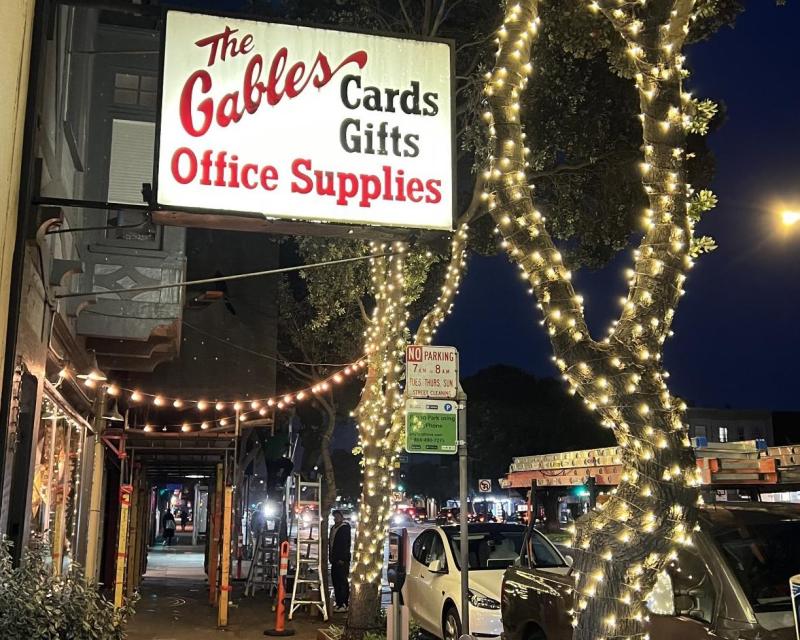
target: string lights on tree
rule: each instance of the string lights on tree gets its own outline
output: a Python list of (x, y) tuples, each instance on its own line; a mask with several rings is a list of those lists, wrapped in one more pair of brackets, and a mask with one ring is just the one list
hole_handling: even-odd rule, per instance
[[(404, 267), (406, 246), (401, 241), (393, 244), (394, 255), (388, 258), (376, 257), (371, 262), (370, 278), (375, 304), (370, 323), (365, 331), (365, 351), (367, 362), (367, 376), (360, 401), (354, 412), (358, 425), (359, 444), (362, 454), (362, 492), (359, 511), (359, 525), (356, 532), (350, 621), (371, 621), (377, 608), (381, 574), (383, 565), (383, 546), (392, 506), (391, 502), (392, 478), (396, 455), (390, 441), (393, 414), (403, 402), (400, 384), (402, 361), (406, 343), (405, 333), (408, 314), (405, 293)], [(385, 253), (386, 246), (373, 243), (369, 246), (374, 255)]]
[(694, 237), (695, 207), (707, 210), (686, 182), (686, 137), (698, 118), (696, 102), (682, 88), (684, 58), (681, 53), (694, 7), (693, 0), (595, 0), (588, 7), (608, 19), (625, 41), (640, 99), (643, 136), (642, 183), (650, 205), (643, 213), (644, 235), (638, 247), (621, 315), (606, 339), (593, 340), (586, 324), (582, 299), (572, 287), (571, 274), (547, 231), (545, 216), (534, 207), (533, 191), (526, 177), (528, 149), (520, 117), (521, 99), (533, 71), (531, 49), (540, 27), (537, 0), (509, 3), (503, 26), (497, 31), (497, 62), (487, 77), (485, 90), (490, 109), (483, 115), (492, 141), (493, 156), (486, 177), (490, 184), (485, 196), (505, 248), (531, 286), (554, 350), (554, 359), (571, 391), (580, 395), (618, 439), (626, 472), (607, 502), (589, 514), (572, 531), (577, 554), (573, 617), (575, 639), (645, 638), (648, 617), (643, 603), (659, 573), (681, 545), (691, 545), (699, 501), (699, 478), (687, 432), (684, 403), (670, 394), (660, 359), (694, 254), (704, 250)]
[[(359, 405), (354, 412), (359, 427), (359, 445), (362, 455), (362, 490), (352, 576), (353, 591), (347, 628), (348, 637), (358, 637), (370, 628), (379, 605), (380, 580), (384, 559), (383, 550), (392, 511), (393, 472), (403, 445), (403, 432), (405, 421), (405, 403), (400, 381), (404, 368), (408, 314), (402, 258), (407, 247), (397, 242), (392, 251), (399, 257), (374, 259), (371, 266), (371, 287), (376, 300), (371, 322), (365, 334), (365, 351), (368, 363), (368, 374)], [(469, 228), (468, 223), (480, 209), (483, 181), (478, 180), (471, 203), (462, 216), (452, 239), (450, 259), (437, 300), (422, 320), (413, 339), (413, 344), (430, 344), (441, 324), (451, 312), (464, 272)], [(373, 243), (371, 247), (373, 254), (380, 253), (387, 248)]]

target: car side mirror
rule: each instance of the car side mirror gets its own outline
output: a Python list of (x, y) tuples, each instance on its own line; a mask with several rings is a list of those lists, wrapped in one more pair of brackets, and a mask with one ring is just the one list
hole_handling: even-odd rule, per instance
[(438, 559), (431, 561), (428, 565), (428, 570), (433, 573), (444, 573), (444, 569), (442, 561)]
[(574, 559), (573, 557), (569, 555), (565, 555), (564, 558), (565, 563), (567, 567), (572, 567), (574, 563)]

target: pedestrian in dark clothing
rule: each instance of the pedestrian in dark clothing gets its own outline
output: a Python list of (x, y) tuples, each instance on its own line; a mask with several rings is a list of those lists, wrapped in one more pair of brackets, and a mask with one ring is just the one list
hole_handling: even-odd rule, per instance
[(170, 509), (168, 507), (164, 513), (163, 522), (163, 534), (165, 546), (171, 544), (176, 528), (176, 524), (175, 519)]
[(188, 521), (188, 515), (187, 511), (182, 509), (180, 512), (180, 519), (181, 523), (182, 531), (185, 531), (185, 528)]
[(333, 510), (334, 523), (329, 535), (329, 558), (331, 566), (331, 579), (333, 584), (335, 605), (334, 612), (347, 612), (349, 603), (349, 576), (351, 553), (351, 527), (345, 520), (340, 510)]

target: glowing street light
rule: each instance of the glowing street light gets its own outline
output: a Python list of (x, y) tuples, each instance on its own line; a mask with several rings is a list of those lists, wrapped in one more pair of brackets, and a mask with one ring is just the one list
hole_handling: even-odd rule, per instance
[(786, 227), (792, 227), (800, 222), (800, 210), (785, 210), (781, 212), (781, 218), (782, 224)]

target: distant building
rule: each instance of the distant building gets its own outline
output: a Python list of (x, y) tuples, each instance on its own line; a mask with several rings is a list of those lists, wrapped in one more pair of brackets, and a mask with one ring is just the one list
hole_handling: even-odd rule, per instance
[(774, 445), (784, 445), (800, 443), (800, 411), (777, 411), (773, 413), (773, 431), (775, 440)]
[(772, 412), (760, 410), (743, 410), (700, 408), (688, 408), (688, 416), (690, 437), (706, 437), (709, 442), (732, 442), (757, 439), (765, 439), (768, 445), (775, 445), (773, 427)]

